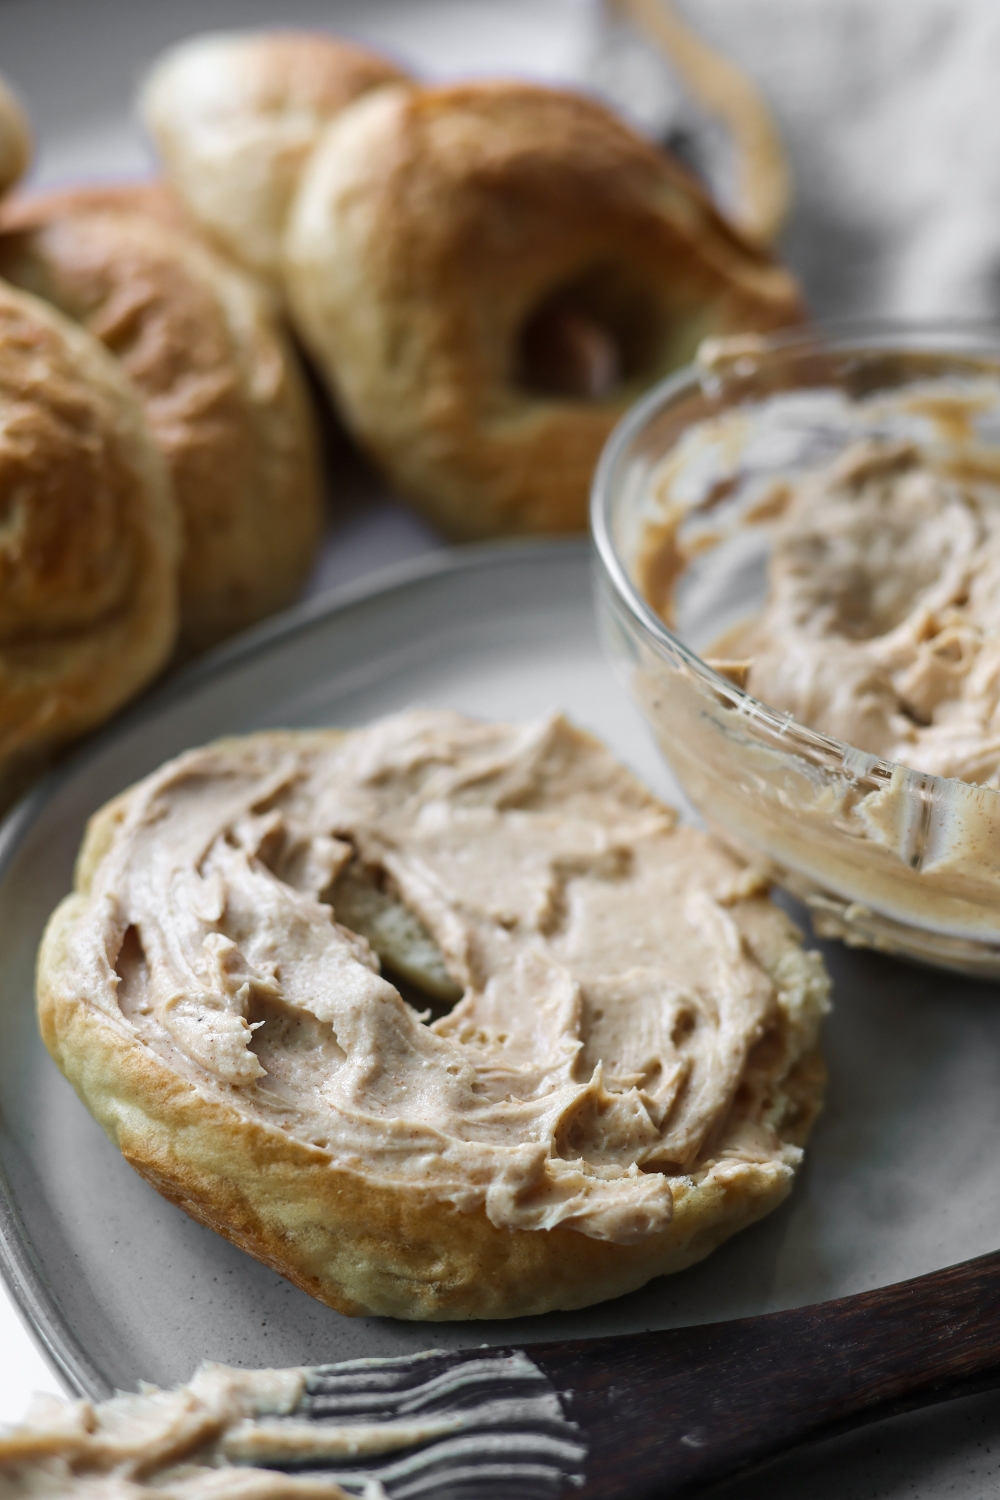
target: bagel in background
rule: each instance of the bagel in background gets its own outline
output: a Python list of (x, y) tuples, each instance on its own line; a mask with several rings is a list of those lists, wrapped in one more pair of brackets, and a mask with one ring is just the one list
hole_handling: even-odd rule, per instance
[(180, 649), (184, 656), (203, 649), (292, 602), (315, 560), (322, 529), (322, 486), (312, 408), (294, 351), (267, 290), (184, 227), (184, 212), (171, 195), (154, 185), (99, 186), (13, 200), (0, 211), (0, 277), (46, 300), (91, 331), (121, 363), (139, 395), (150, 430), (166, 461), (182, 520), (183, 544), (180, 562)]
[(4, 194), (22, 177), (30, 162), (32, 151), (31, 131), (24, 111), (18, 99), (4, 80), (0, 77), (0, 195)]
[(406, 82), (406, 75), (377, 53), (323, 33), (276, 31), (196, 36), (171, 48), (153, 68), (141, 92), (140, 108), (170, 179), (197, 223), (237, 260), (280, 284), (281, 246), (290, 203), (305, 161), (326, 124), (357, 97), (384, 84)]
[(346, 424), (400, 489), (451, 537), (472, 538), (515, 532), (564, 532), (585, 527), (590, 480), (601, 448), (618, 417), (643, 389), (692, 358), (702, 338), (791, 325), (803, 318), (803, 305), (792, 275), (730, 228), (689, 174), (599, 104), (576, 94), (519, 83), (486, 83), (434, 89), (385, 89), (354, 104), (329, 125), (306, 165), (293, 205), (285, 246), (285, 284), (295, 327), (323, 373)]
[[(818, 1036), (830, 982), (760, 878), (653, 797), (600, 743), (557, 716), (522, 726), (483, 724), (448, 712), (412, 711), (353, 731), (265, 732), (188, 751), (110, 803), (92, 819), (77, 865), (75, 890), (52, 914), (39, 954), (37, 995), (42, 1036), (56, 1061), (127, 1161), (166, 1197), (340, 1312), (409, 1318), (510, 1317), (589, 1305), (686, 1266), (777, 1205), (789, 1191), (824, 1090)], [(407, 1002), (391, 967), (381, 974), (375, 947), (417, 987)], [(454, 1007), (430, 1024), (429, 997)], [(380, 893), (378, 911), (358, 890)]]
[(132, 212), (203, 240), (196, 224), (179, 195), (162, 179), (110, 179), (36, 191), (23, 189), (6, 198), (0, 211), (0, 230), (37, 227), (41, 222), (83, 211), (123, 211)]
[(155, 675), (173, 651), (177, 630), (178, 517), (165, 467), (130, 382), (96, 338), (48, 305), (0, 282), (0, 787), (0, 803), (7, 804), (54, 749), (101, 723)]

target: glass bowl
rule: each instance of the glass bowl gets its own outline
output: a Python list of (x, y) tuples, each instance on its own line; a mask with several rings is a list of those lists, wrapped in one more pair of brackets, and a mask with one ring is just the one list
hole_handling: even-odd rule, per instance
[(1000, 790), (916, 771), (818, 733), (755, 698), (703, 659), (724, 633), (764, 604), (770, 536), (765, 497), (776, 483), (823, 466), (860, 436), (911, 438), (959, 461), (971, 453), (1000, 472), (1000, 330), (952, 324), (915, 327), (856, 324), (706, 345), (695, 363), (654, 389), (622, 420), (605, 449), (593, 483), (592, 522), (598, 561), (598, 609), (606, 645), (687, 797), (712, 831), (809, 907), (818, 933), (963, 973), (1000, 977)]

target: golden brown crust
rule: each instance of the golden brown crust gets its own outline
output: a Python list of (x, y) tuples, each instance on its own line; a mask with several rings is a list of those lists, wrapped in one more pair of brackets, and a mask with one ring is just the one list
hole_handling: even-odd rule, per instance
[[(324, 1149), (242, 1109), (239, 1090), (209, 1093), (180, 1075), (119, 1016), (103, 1011), (74, 990), (70, 944), (86, 908), (93, 873), (114, 842), (133, 795), (125, 792), (92, 819), (78, 862), (75, 893), (64, 901), (51, 918), (39, 954), (37, 1007), (45, 1044), (78, 1093), (132, 1166), (166, 1197), (321, 1300), (345, 1313), (445, 1319), (513, 1316), (585, 1305), (635, 1289), (655, 1276), (684, 1268), (707, 1254), (726, 1237), (770, 1211), (789, 1192), (793, 1173), (778, 1159), (734, 1156), (729, 1149), (691, 1178), (673, 1178), (674, 1214), (668, 1225), (634, 1244), (591, 1238), (563, 1225), (549, 1230), (509, 1229), (492, 1224), (482, 1205), (466, 1213), (405, 1181), (346, 1170)], [(721, 1128), (721, 1140), (736, 1140), (743, 1115), (758, 1118), (762, 1106), (780, 1143), (801, 1144), (820, 1105), (825, 1074), (812, 1041), (826, 992), (821, 973), (800, 952), (792, 926), (756, 897), (732, 908), (746, 944), (777, 986), (781, 1018), (749, 1060), (744, 1081)], [(282, 745), (297, 737), (273, 734), (253, 738)], [(309, 738), (332, 741), (337, 732), (322, 731)]]
[(96, 340), (35, 299), (0, 284), (0, 490), (5, 504), (0, 524), (0, 798), (7, 801), (30, 767), (54, 747), (102, 721), (156, 673), (170, 653), (176, 634), (177, 517), (167, 478), (131, 387)]
[[(545, 1231), (515, 1231), (494, 1227), (482, 1207), (467, 1213), (385, 1182), (337, 1169), (328, 1153), (242, 1114), (239, 1108), (208, 1099), (101, 1015), (64, 992), (61, 982), (63, 935), (73, 927), (76, 897), (56, 909), (39, 957), (39, 1016), (45, 1044), (81, 1097), (132, 1166), (169, 1200), (328, 1305), (347, 1315), (375, 1314), (410, 1319), (506, 1318), (582, 1306), (638, 1288), (654, 1276), (680, 1270), (704, 1257), (724, 1239), (769, 1212), (788, 1194), (791, 1178), (773, 1163), (745, 1164), (725, 1178), (714, 1177), (678, 1197), (669, 1228), (633, 1246), (589, 1239), (564, 1226)], [(821, 1083), (810, 1096), (818, 1108)]]
[[(728, 227), (690, 176), (598, 104), (580, 96), (523, 84), (494, 83), (424, 90), (387, 89), (354, 105), (329, 127), (308, 164), (294, 204), (286, 244), (286, 280), (296, 326), (323, 369), (348, 423), (402, 489), (447, 531), (457, 537), (584, 526), (588, 488), (599, 450), (624, 407), (642, 388), (690, 358), (702, 336), (791, 324), (804, 315), (792, 276)], [(601, 359), (618, 359), (621, 381), (601, 377)]]
[(292, 601), (313, 561), (321, 529), (320, 481), (312, 414), (295, 357), (265, 292), (183, 228), (183, 211), (161, 187), (143, 184), (101, 186), (13, 201), (0, 218), (0, 275), (50, 302), (96, 335), (122, 363), (138, 392), (152, 433), (166, 460), (185, 528), (180, 578), (182, 651), (200, 650)]
[(0, 78), (0, 194), (4, 193), (23, 175), (29, 164), (32, 146), (30, 128), (20, 102), (4, 81)]
[(279, 113), (289, 108), (311, 111), (329, 120), (365, 92), (392, 82), (406, 81), (409, 76), (385, 57), (371, 49), (321, 31), (273, 31), (239, 39), (239, 65), (241, 69), (243, 97), (261, 111)]
[(181, 199), (166, 182), (154, 179), (130, 180), (116, 179), (36, 192), (19, 190), (5, 200), (0, 210), (0, 232), (24, 229), (36, 229), (59, 218), (69, 217), (78, 213), (106, 210), (139, 213), (175, 229), (196, 232), (196, 228)]
[(198, 224), (240, 262), (277, 280), (280, 267), (280, 247), (289, 205), (304, 162), (325, 125), (361, 94), (407, 77), (388, 60), (367, 49), (321, 32), (276, 31), (256, 34), (216, 34), (192, 38), (169, 51), (156, 66), (142, 91), (142, 110), (170, 178)]

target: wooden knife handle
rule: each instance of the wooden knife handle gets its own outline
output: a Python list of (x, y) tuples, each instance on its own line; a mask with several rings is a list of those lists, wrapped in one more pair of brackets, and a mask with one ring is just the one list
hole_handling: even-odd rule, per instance
[(584, 1485), (572, 1491), (583, 1500), (655, 1500), (688, 1494), (801, 1443), (920, 1406), (1000, 1385), (1000, 1251), (919, 1278), (817, 1305), (735, 1321), (636, 1335), (528, 1346), (530, 1357), (549, 1378), (587, 1445)]

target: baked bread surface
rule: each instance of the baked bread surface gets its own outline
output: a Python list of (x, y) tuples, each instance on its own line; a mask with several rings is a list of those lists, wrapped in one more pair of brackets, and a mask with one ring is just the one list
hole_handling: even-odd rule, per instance
[(176, 572), (179, 536), (178, 518), (165, 469), (134, 392), (116, 363), (93, 337), (38, 300), (0, 282), (0, 792), (0, 801), (8, 802), (51, 750), (100, 723), (157, 673), (173, 650), (177, 628)]
[[(413, 712), (353, 732), (264, 733), (191, 751), (112, 803), (94, 818), (79, 859), (75, 892), (54, 912), (39, 953), (38, 998), (42, 1034), (54, 1057), (127, 1160), (166, 1196), (339, 1311), (416, 1318), (503, 1317), (590, 1304), (692, 1263), (786, 1196), (823, 1088), (816, 1038), (829, 987), (818, 955), (803, 953), (796, 930), (765, 895), (759, 878), (653, 798), (601, 745), (558, 718), (523, 727), (487, 725), (443, 713)], [(360, 869), (377, 876), (434, 945), (464, 997), (434, 1021), (405, 1000), (363, 936), (337, 923), (339, 894)]]
[(296, 328), (324, 373), (345, 420), (398, 486), (451, 536), (474, 537), (521, 531), (563, 531), (584, 528), (590, 480), (600, 451), (614, 423), (639, 392), (691, 358), (702, 338), (800, 322), (804, 310), (792, 276), (726, 225), (692, 177), (596, 102), (574, 94), (517, 83), (484, 83), (433, 89), (386, 89), (359, 101), (329, 125), (307, 162), (292, 208), (285, 248), (285, 281)]
[(326, 124), (357, 96), (388, 83), (404, 81), (405, 75), (384, 58), (364, 48), (323, 33), (277, 31), (265, 33), (213, 34), (191, 38), (168, 51), (149, 75), (139, 105), (171, 179), (197, 222), (239, 261), (262, 274), (278, 280), (282, 239), (289, 207), (304, 162)]
[(0, 77), (0, 194), (5, 193), (25, 172), (30, 161), (32, 146), (30, 128), (21, 104), (4, 80)]
[(120, 360), (140, 397), (151, 432), (164, 455), (182, 518), (184, 538), (180, 567), (181, 651), (201, 650), (293, 601), (314, 559), (321, 535), (322, 505), (317, 443), (309, 398), (294, 354), (269, 296), (255, 281), (183, 229), (183, 212), (161, 188), (141, 185), (85, 188), (11, 201), (0, 214), (0, 276), (48, 301), (92, 332)]

